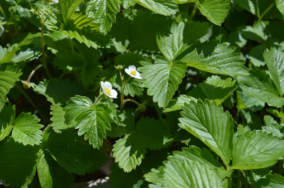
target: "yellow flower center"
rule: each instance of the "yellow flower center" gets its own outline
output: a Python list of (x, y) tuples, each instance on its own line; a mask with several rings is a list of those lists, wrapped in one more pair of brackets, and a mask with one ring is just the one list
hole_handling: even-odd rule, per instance
[(136, 71), (134, 70), (130, 72), (132, 74), (130, 75), (136, 76)]
[(110, 95), (111, 95), (111, 90), (107, 88), (104, 89), (107, 94)]

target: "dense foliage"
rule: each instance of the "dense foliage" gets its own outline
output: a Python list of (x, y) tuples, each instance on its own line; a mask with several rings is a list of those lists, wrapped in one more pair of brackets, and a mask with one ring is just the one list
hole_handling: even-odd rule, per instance
[(112, 164), (109, 183), (114, 188), (236, 188), (247, 187), (277, 188), (284, 187), (283, 167), (284, 145), (284, 34), (284, 1), (279, 0), (60, 0), (1, 0), (0, 7), (0, 181), (3, 186), (57, 188), (68, 187), (89, 174), (91, 179), (106, 176), (98, 168)]

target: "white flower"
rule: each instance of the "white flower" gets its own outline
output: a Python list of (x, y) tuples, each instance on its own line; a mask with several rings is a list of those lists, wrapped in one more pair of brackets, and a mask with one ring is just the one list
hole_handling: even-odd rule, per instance
[(52, 4), (56, 4), (59, 3), (59, 0), (52, 0)]
[(4, 28), (1, 24), (0, 27), (0, 37), (4, 32)]
[(137, 71), (135, 66), (133, 65), (129, 66), (129, 67), (125, 69), (125, 72), (132, 77), (139, 79), (142, 79), (139, 72)]
[(103, 90), (103, 91), (105, 94), (106, 95), (111, 98), (117, 98), (118, 93), (117, 92), (116, 90), (112, 89), (112, 85), (108, 82), (102, 82), (101, 80), (101, 87)]

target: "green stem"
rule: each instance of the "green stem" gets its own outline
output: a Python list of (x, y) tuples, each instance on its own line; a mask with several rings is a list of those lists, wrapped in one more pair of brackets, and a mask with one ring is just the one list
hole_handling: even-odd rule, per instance
[(42, 67), (41, 63), (40, 65), (36, 66), (32, 71), (29, 76), (26, 82), (29, 83), (32, 77), (37, 70), (41, 67)]
[(16, 85), (16, 86), (19, 90), (26, 98), (29, 102), (39, 113), (44, 120), (48, 122), (49, 120), (34, 103), (30, 98), (26, 92), (17, 84)]
[(44, 40), (44, 17), (45, 5), (44, 5), (42, 14), (41, 23), (41, 36), (42, 52), (42, 59), (43, 67), (44, 67), (49, 78), (51, 78), (51, 75), (47, 66), (46, 61), (45, 55)]
[(74, 52), (74, 46), (71, 38), (69, 36), (69, 41), (72, 52)]
[(191, 14), (191, 18), (192, 20), (197, 10), (197, 5), (194, 5), (194, 6), (193, 10)]
[(132, 102), (138, 105), (138, 106), (142, 105), (136, 101), (132, 99), (125, 99), (123, 103), (126, 104), (126, 102)]
[(273, 8), (276, 3), (275, 2), (271, 4), (262, 14), (259, 19), (260, 20), (262, 20), (265, 15)]
[(121, 112), (123, 108), (125, 103), (124, 98), (124, 93), (125, 85), (129, 82), (132, 77), (130, 77), (125, 81), (123, 81), (123, 77), (121, 73), (121, 72), (120, 70), (121, 82), (122, 80), (121, 94), (121, 103), (120, 110)]
[(104, 93), (102, 91), (96, 100), (95, 99), (94, 106), (96, 106), (99, 101), (100, 100)]
[(7, 18), (5, 13), (1, 5), (0, 7), (0, 11), (5, 19), (6, 21)]

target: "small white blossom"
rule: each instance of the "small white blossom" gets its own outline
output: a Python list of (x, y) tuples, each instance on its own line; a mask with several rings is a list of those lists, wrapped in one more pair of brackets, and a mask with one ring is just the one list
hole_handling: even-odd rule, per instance
[(4, 28), (1, 24), (0, 27), (0, 37), (4, 32)]
[(139, 72), (137, 71), (135, 66), (133, 65), (129, 66), (129, 67), (125, 69), (125, 72), (132, 77), (139, 79), (142, 79)]
[(117, 98), (118, 93), (117, 92), (116, 90), (112, 89), (112, 85), (108, 82), (102, 82), (101, 80), (101, 87), (103, 90), (104, 94), (111, 98)]

